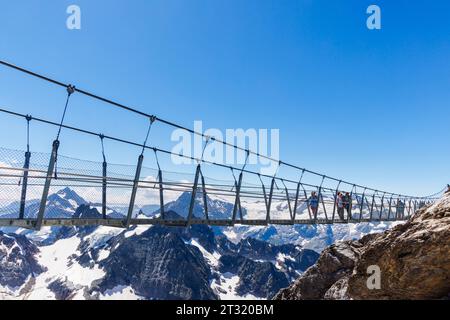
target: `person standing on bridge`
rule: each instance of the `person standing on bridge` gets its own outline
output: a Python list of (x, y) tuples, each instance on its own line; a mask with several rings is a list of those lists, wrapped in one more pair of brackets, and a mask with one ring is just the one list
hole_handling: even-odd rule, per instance
[(352, 200), (351, 196), (349, 192), (346, 192), (344, 196), (343, 197), (343, 203), (344, 207), (347, 212), (348, 216), (350, 217), (351, 214)]
[(397, 205), (397, 210), (396, 214), (397, 218), (401, 218), (400, 219), (404, 218), (405, 203), (401, 200), (399, 198)]
[(308, 203), (311, 211), (315, 219), (316, 216), (318, 211), (319, 199), (316, 193), (316, 192), (312, 191), (311, 194), (310, 198), (308, 199)]
[(336, 200), (337, 211), (339, 216), (341, 220), (344, 220), (344, 203), (343, 194), (340, 192), (338, 192)]

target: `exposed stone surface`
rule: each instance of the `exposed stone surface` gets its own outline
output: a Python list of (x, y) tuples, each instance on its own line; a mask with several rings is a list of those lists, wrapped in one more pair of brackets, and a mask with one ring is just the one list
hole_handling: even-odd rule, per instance
[(13, 234), (7, 235), (0, 231), (0, 285), (12, 288), (19, 287), (23, 285), (29, 277), (38, 274), (46, 270), (41, 266), (39, 265), (35, 257), (39, 250), (36, 245), (29, 241), (25, 236)]
[(290, 244), (274, 245), (267, 242), (252, 238), (247, 238), (240, 241), (235, 247), (233, 251), (253, 260), (262, 260), (274, 261), (279, 260), (280, 256), (286, 255), (288, 258), (283, 261), (287, 274), (289, 270), (304, 271), (314, 264), (318, 260), (319, 254), (312, 250), (300, 248), (298, 245)]
[[(276, 295), (275, 299), (431, 299), (448, 298), (450, 293), (450, 194), (447, 193), (441, 200), (430, 206), (421, 209), (407, 222), (383, 233), (367, 235), (358, 241), (350, 241), (338, 243), (329, 247), (323, 251), (315, 265), (310, 268), (291, 286), (282, 290)], [(381, 288), (369, 290), (367, 286), (368, 275), (367, 270), (370, 265), (377, 265), (381, 272)]]
[[(189, 227), (169, 227), (155, 226), (140, 234), (126, 237), (122, 233), (112, 238), (102, 246), (92, 247), (88, 241), (82, 241), (78, 248), (81, 254), (74, 259), (85, 268), (93, 268), (97, 263), (106, 272), (105, 277), (96, 282), (90, 290), (91, 296), (95, 296), (96, 292), (104, 292), (119, 286), (131, 286), (140, 297), (148, 299), (217, 299), (220, 288), (211, 289), (211, 281), (219, 279), (221, 274), (228, 273), (239, 277), (236, 293), (243, 296), (249, 294), (261, 298), (270, 298), (282, 288), (287, 286), (294, 279), (317, 260), (318, 254), (311, 250), (303, 250), (300, 246), (288, 245), (277, 246), (255, 239), (245, 239), (235, 245), (222, 235), (215, 235), (211, 227), (204, 225), (194, 225)], [(217, 264), (206, 259), (203, 253), (192, 243), (196, 243), (218, 260)], [(98, 261), (100, 249), (110, 251), (109, 258)], [(177, 219), (181, 216), (170, 210), (165, 215)]]
[(75, 288), (72, 283), (58, 279), (49, 284), (48, 287), (55, 295), (56, 300), (70, 300), (75, 292)]
[(121, 240), (117, 249), (113, 250), (107, 259), (102, 261), (101, 266), (106, 270), (106, 276), (95, 285), (93, 291), (98, 290), (102, 292), (107, 289), (112, 289), (118, 285), (131, 285), (138, 295), (153, 299), (217, 299), (216, 295), (209, 286), (210, 270), (201, 253), (196, 247), (186, 245), (178, 234), (169, 232), (163, 227), (155, 226), (138, 236), (134, 236)]
[(238, 275), (240, 280), (235, 292), (241, 295), (244, 295), (249, 293), (255, 296), (271, 298), (282, 288), (288, 285), (289, 282), (286, 276), (283, 272), (277, 270), (272, 263), (254, 261), (243, 256), (239, 255), (223, 255), (220, 259), (219, 271), (223, 273), (227, 272)]

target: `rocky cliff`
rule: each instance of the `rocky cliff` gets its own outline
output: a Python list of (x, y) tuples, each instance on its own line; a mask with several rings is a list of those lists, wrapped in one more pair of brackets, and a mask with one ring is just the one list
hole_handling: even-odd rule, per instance
[(13, 234), (8, 235), (0, 231), (0, 287), (4, 287), (13, 289), (22, 286), (28, 278), (41, 273), (46, 269), (39, 265), (35, 257), (39, 250), (36, 245), (30, 242), (25, 236)]
[[(291, 300), (302, 299), (434, 299), (449, 298), (450, 290), (450, 196), (448, 192), (443, 198), (432, 205), (421, 209), (408, 221), (383, 233), (368, 235), (357, 241), (340, 242), (325, 249), (320, 256), (316, 264), (308, 269), (293, 285), (280, 291), (275, 298)], [(379, 268), (380, 287), (369, 289), (367, 283), (373, 280), (374, 273), (373, 268)]]
[(209, 286), (209, 280), (211, 272), (199, 249), (193, 246), (186, 246), (183, 240), (178, 234), (170, 232), (164, 227), (156, 226), (149, 229), (140, 235), (135, 235), (125, 239), (116, 240), (118, 247), (100, 264), (106, 272), (106, 276), (96, 284), (93, 291), (100, 291), (111, 290), (119, 285), (131, 286), (138, 295), (155, 299), (217, 299), (216, 295)]

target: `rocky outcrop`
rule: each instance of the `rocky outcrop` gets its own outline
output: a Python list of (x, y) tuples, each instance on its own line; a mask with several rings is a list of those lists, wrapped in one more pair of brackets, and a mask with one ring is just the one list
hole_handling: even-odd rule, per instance
[(116, 285), (132, 286), (138, 295), (151, 299), (217, 299), (216, 295), (209, 286), (210, 270), (201, 253), (196, 247), (187, 245), (177, 233), (169, 232), (166, 227), (154, 226), (138, 236), (136, 235), (120, 240), (116, 249), (104, 260), (100, 263), (107, 275), (95, 285), (91, 291), (103, 292), (108, 289), (112, 290)]
[(274, 245), (267, 242), (252, 238), (246, 238), (239, 242), (234, 249), (235, 252), (248, 258), (255, 260), (261, 260), (274, 261), (281, 260), (286, 267), (292, 270), (299, 271), (304, 271), (311, 266), (317, 261), (319, 255), (316, 251), (301, 248), (297, 245), (291, 244)]
[[(410, 220), (383, 233), (368, 235), (357, 241), (340, 242), (325, 249), (320, 256), (316, 264), (307, 270), (294, 284), (278, 293), (275, 298), (292, 300), (299, 299), (435, 299), (448, 298), (450, 293), (450, 194), (446, 194), (441, 200), (430, 206), (421, 209)], [(369, 266), (377, 266), (380, 271), (380, 289), (366, 285), (372, 274)]]
[(12, 234), (7, 235), (0, 231), (0, 285), (5, 287), (14, 288), (21, 287), (26, 282), (29, 277), (42, 273), (45, 269), (39, 265), (34, 255), (39, 252), (39, 249), (24, 236), (20, 235)]
[(96, 208), (91, 208), (89, 205), (85, 204), (81, 204), (75, 211), (74, 215), (72, 216), (75, 218), (83, 218), (90, 219), (88, 218), (95, 219), (100, 219), (103, 217), (102, 216), (98, 211)]
[(58, 300), (69, 300), (73, 297), (75, 290), (74, 286), (70, 282), (61, 280), (62, 279), (58, 279), (54, 281), (53, 281), (48, 285), (48, 289), (52, 291), (55, 295), (55, 299)]
[(219, 261), (219, 271), (222, 273), (229, 273), (238, 275), (240, 280), (236, 289), (236, 293), (242, 296), (247, 294), (251, 294), (257, 297), (271, 298), (283, 287), (287, 286), (289, 282), (285, 274), (275, 268), (273, 264), (269, 262), (254, 261), (243, 256), (239, 255), (223, 255)]
[[(282, 288), (285, 287), (303, 271), (317, 260), (318, 254), (309, 250), (303, 251), (300, 246), (288, 245), (275, 246), (259, 240), (247, 239), (235, 245), (222, 235), (215, 235), (211, 227), (203, 225), (194, 225), (189, 228), (154, 226), (143, 232), (134, 228), (113, 237), (99, 245), (92, 246), (91, 242), (82, 240), (78, 248), (80, 255), (74, 255), (73, 261), (86, 268), (94, 268), (98, 265), (105, 272), (105, 276), (92, 285), (89, 291), (91, 297), (111, 291), (118, 287), (131, 287), (138, 296), (145, 299), (218, 299), (220, 295), (221, 276), (226, 273), (240, 278), (232, 293), (238, 296), (251, 295), (260, 298), (270, 298)], [(68, 290), (55, 283), (55, 291), (62, 296), (66, 295)], [(108, 258), (100, 258), (100, 252), (109, 252)], [(178, 215), (170, 210), (167, 215), (173, 217)], [(218, 286), (212, 286), (210, 281), (218, 281)]]

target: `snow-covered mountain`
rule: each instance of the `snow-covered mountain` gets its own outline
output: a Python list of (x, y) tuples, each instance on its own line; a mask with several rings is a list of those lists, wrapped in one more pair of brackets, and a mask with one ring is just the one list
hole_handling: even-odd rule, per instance
[[(234, 205), (233, 203), (225, 201), (219, 198), (214, 198), (207, 195), (208, 215), (210, 219), (231, 219)], [(186, 218), (188, 215), (189, 206), (191, 201), (192, 193), (190, 192), (183, 192), (175, 201), (171, 201), (164, 205), (164, 209), (166, 212), (171, 211), (176, 212), (180, 217)], [(203, 194), (199, 192), (195, 196), (193, 211), (193, 216), (196, 218), (205, 218)], [(142, 210), (144, 214), (151, 217), (157, 215), (160, 211), (159, 206), (156, 206), (156, 210), (150, 213), (146, 206), (146, 211)], [(243, 215), (247, 215), (247, 211), (243, 208)]]
[[(87, 206), (94, 210), (101, 216), (101, 204), (95, 203), (90, 203), (77, 194), (73, 189), (67, 187), (49, 195), (47, 199), (45, 214), (45, 218), (66, 218), (79, 217), (83, 213), (79, 209), (81, 206), (85, 211)], [(39, 210), (40, 199), (32, 199), (27, 201), (26, 200), (24, 216), (27, 218), (36, 218)], [(14, 201), (0, 212), (0, 218), (17, 218), (19, 215), (19, 210), (20, 202)], [(112, 208), (107, 207), (107, 215), (112, 218), (120, 218), (124, 215)], [(90, 212), (91, 218), (94, 212)]]
[[(49, 195), (47, 202), (46, 216), (50, 218), (70, 218), (78, 207), (83, 204), (88, 203), (72, 190), (69, 188), (64, 188), (55, 193)], [(39, 209), (40, 201), (39, 199), (33, 199), (26, 202), (24, 214), (26, 218), (31, 218), (36, 217)], [(19, 210), (20, 202), (18, 201), (13, 202), (3, 210), (6, 214), (0, 212), (0, 218), (17, 218)]]
[[(200, 225), (183, 228), (155, 226), (140, 226), (127, 230), (105, 227), (45, 227), (38, 231), (18, 229), (4, 229), (11, 234), (0, 233), (0, 271), (6, 275), (0, 283), (0, 298), (17, 299), (222, 299), (266, 299), (271, 297), (280, 289), (287, 286), (317, 260), (319, 252), (328, 245), (339, 240), (360, 238), (364, 234), (381, 231), (390, 226), (386, 224), (367, 223), (358, 225), (280, 226), (258, 226), (212, 227)], [(49, 196), (48, 205), (55, 212), (72, 217), (101, 217), (98, 205), (89, 203), (68, 187)], [(190, 193), (184, 193), (175, 201), (166, 204), (167, 215), (173, 219), (181, 219), (186, 216), (190, 200)], [(231, 216), (233, 204), (224, 200), (207, 197), (208, 207), (211, 218), (223, 219)], [(200, 218), (203, 214), (203, 197), (195, 199), (194, 215)], [(31, 200), (27, 205), (29, 214), (35, 210)], [(244, 208), (244, 216), (252, 215), (251, 209)], [(151, 215), (158, 215), (158, 208)], [(110, 212), (119, 213), (108, 208)]]
[(30, 278), (45, 271), (45, 267), (44, 267), (38, 263), (35, 257), (39, 251), (38, 247), (22, 235), (12, 234), (6, 234), (0, 231), (0, 298), (11, 295), (13, 298), (18, 289), (22, 287), (25, 282)]
[[(201, 299), (252, 298), (266, 299), (271, 297), (314, 263), (319, 255), (315, 252), (292, 245), (276, 246), (254, 239), (247, 239), (237, 244), (232, 243), (224, 235), (215, 235), (210, 227), (201, 225), (188, 228), (171, 228), (159, 226), (140, 226), (127, 230), (105, 227), (78, 228), (59, 227), (57, 239), (48, 243), (44, 241), (38, 242), (19, 234), (0, 234), (0, 268), (8, 270), (18, 276), (2, 277), (0, 298), (35, 299)], [(11, 270), (11, 261), (16, 262)]]
[(326, 247), (338, 241), (354, 240), (359, 239), (365, 235), (369, 234), (382, 232), (402, 222), (368, 222), (370, 223), (348, 224), (320, 225), (304, 225), (284, 226), (280, 225), (260, 226), (242, 226), (237, 225), (233, 227), (214, 227), (214, 230), (227, 236), (231, 241), (236, 242), (250, 237), (265, 241), (277, 245), (289, 243), (293, 244), (297, 244), (304, 248), (315, 250), (320, 253)]

